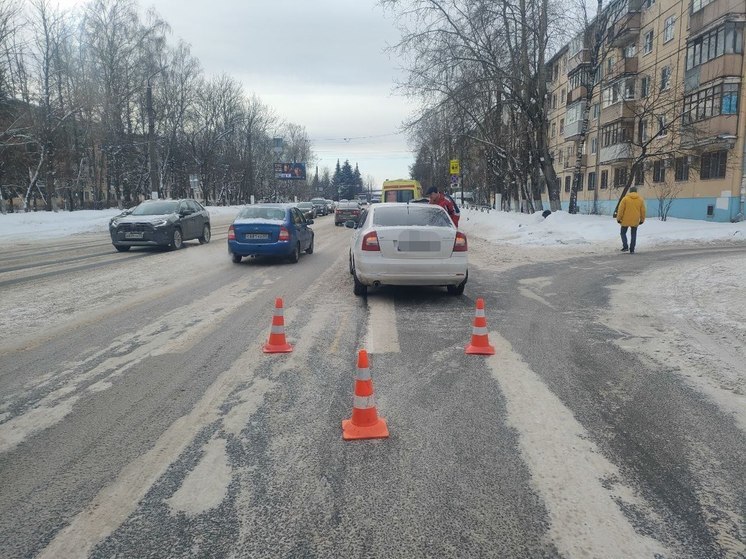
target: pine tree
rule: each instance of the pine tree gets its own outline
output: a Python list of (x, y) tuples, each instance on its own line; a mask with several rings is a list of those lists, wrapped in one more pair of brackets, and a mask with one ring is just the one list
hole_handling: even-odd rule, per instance
[(344, 186), (343, 181), (342, 172), (339, 160), (337, 160), (336, 167), (332, 179), (331, 183), (333, 190), (340, 199), (345, 197), (346, 195), (343, 190)]
[(363, 184), (360, 172), (356, 162), (355, 168), (353, 174), (353, 181), (355, 188), (356, 193), (360, 193), (364, 192)]

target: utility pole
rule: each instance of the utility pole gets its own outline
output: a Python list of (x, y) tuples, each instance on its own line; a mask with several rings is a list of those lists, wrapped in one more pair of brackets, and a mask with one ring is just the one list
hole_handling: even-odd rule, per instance
[(151, 193), (151, 197), (154, 192), (156, 198), (160, 198), (160, 191), (159, 186), (157, 158), (155, 144), (155, 126), (154, 122), (155, 118), (153, 105), (152, 94), (151, 79), (148, 78), (146, 93), (146, 106), (148, 117), (148, 165)]

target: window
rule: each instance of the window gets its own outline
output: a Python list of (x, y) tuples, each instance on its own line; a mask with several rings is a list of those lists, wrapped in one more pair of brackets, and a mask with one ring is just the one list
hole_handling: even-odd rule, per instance
[(563, 159), (564, 151), (563, 149), (560, 149), (558, 153), (558, 163), (563, 163)]
[(714, 215), (714, 205), (708, 205), (706, 211), (707, 218), (708, 217), (713, 217)]
[(556, 123), (554, 122), (552, 122), (551, 126), (551, 130), (550, 137), (553, 138), (555, 137), (556, 133)]
[(701, 90), (685, 97), (684, 104), (684, 110), (682, 119), (685, 124), (700, 121), (715, 116), (723, 114), (737, 114), (738, 108), (739, 92), (739, 88), (738, 84), (730, 83), (725, 84), (721, 84)]
[(596, 154), (598, 150), (598, 138), (594, 136), (591, 140), (591, 154)]
[(653, 164), (653, 175), (652, 179), (653, 183), (658, 183), (665, 182), (665, 165), (663, 160), (656, 160)]
[(560, 104), (563, 105), (565, 104), (566, 100), (566, 91), (564, 88), (561, 90), (560, 99)]
[(743, 50), (743, 23), (737, 22), (727, 22), (692, 40), (687, 42), (686, 65), (686, 71), (725, 54), (741, 54)]
[(582, 33), (577, 35), (570, 41), (569, 46), (568, 53), (570, 57), (572, 57), (577, 54), (583, 49), (584, 45), (584, 37)]
[(649, 76), (643, 76), (640, 82), (640, 86), (641, 98), (647, 98), (650, 92), (650, 80)]
[(566, 176), (565, 179), (565, 192), (569, 193), (571, 189), (571, 180), (572, 180), (570, 176)]
[(629, 142), (632, 137), (632, 131), (629, 124), (620, 122), (618, 122), (605, 126), (602, 130), (602, 147), (607, 147), (621, 143)]
[(644, 183), (644, 171), (643, 166), (640, 162), (635, 169), (634, 185), (638, 186), (642, 186)]
[(592, 191), (596, 189), (596, 173), (594, 172), (589, 172), (588, 177), (588, 191)]
[(620, 86), (622, 82), (618, 82), (603, 90), (602, 95), (602, 100), (604, 109), (605, 108), (618, 102), (621, 100), (620, 90)]
[(713, 2), (715, 0), (692, 0), (691, 5), (691, 14), (693, 14), (704, 8), (706, 6)]
[(647, 142), (649, 138), (648, 131), (648, 120), (643, 118), (644, 119), (640, 119), (638, 126), (638, 144), (643, 145)]
[(552, 109), (556, 109), (557, 107), (557, 97), (556, 93), (552, 95), (552, 103), (551, 105)]
[(653, 31), (651, 30), (645, 34), (644, 39), (643, 50), (643, 54), (648, 54), (652, 52), (653, 46)]
[(560, 135), (564, 135), (564, 131), (565, 121), (564, 119), (560, 119), (559, 131)]
[(703, 154), (701, 158), (700, 175), (700, 179), (706, 179), (725, 178), (726, 174), (727, 154), (727, 150), (722, 150)]
[(614, 187), (622, 187), (626, 185), (627, 179), (627, 168), (625, 167), (614, 168)]
[(689, 157), (677, 157), (675, 160), (675, 181), (687, 181), (689, 177)]
[(579, 175), (578, 177), (579, 183), (578, 181), (577, 191), (582, 191), (583, 189), (583, 175)]
[(611, 55), (607, 58), (606, 63), (606, 73), (607, 75), (612, 73), (615, 63), (615, 59), (613, 55)]
[(666, 136), (668, 131), (666, 125), (666, 115), (660, 115), (657, 117), (658, 127), (658, 131), (656, 135), (658, 137)]
[(603, 189), (607, 189), (608, 187), (608, 172), (609, 171), (605, 170), (601, 172), (601, 183), (600, 188)]
[(582, 119), (583, 111), (583, 103), (578, 102), (574, 104), (567, 109), (566, 116), (566, 123), (568, 126), (577, 122)]
[(634, 43), (624, 48), (624, 58), (626, 59), (630, 59), (635, 57), (637, 53), (637, 49), (636, 44), (635, 45)]
[(644, 0), (643, 4), (646, 9), (651, 7), (651, 6), (655, 4), (655, 0)]
[(666, 66), (661, 69), (660, 92), (668, 89), (670, 85), (671, 70), (671, 66)]
[(664, 43), (668, 42), (674, 38), (675, 28), (675, 16), (671, 16), (665, 20), (664, 29)]
[(599, 103), (595, 103), (592, 107), (592, 111), (593, 119), (596, 120), (600, 117), (600, 105)]
[(624, 100), (635, 100), (635, 78), (627, 78), (624, 82)]

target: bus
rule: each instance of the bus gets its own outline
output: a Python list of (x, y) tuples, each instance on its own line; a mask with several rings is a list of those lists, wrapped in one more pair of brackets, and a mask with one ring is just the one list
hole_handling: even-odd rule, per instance
[(395, 180), (387, 180), (383, 182), (381, 202), (407, 202), (420, 199), (424, 196), (421, 185), (417, 180), (409, 179), (399, 179)]

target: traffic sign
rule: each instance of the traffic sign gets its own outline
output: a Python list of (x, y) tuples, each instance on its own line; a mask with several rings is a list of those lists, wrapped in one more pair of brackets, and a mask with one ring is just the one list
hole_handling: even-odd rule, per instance
[(453, 175), (459, 175), (460, 173), (460, 161), (456, 159), (454, 160), (450, 160), (450, 174)]

